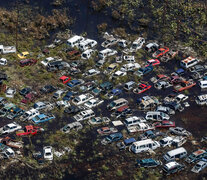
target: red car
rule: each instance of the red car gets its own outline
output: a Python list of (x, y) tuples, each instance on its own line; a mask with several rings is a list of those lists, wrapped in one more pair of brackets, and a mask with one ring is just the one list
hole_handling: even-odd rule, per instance
[(21, 104), (22, 103), (26, 104), (31, 102), (35, 100), (35, 94), (31, 92), (32, 93), (28, 93), (24, 98), (24, 99), (21, 100)]
[(157, 58), (161, 56), (162, 56), (168, 52), (169, 52), (169, 48), (167, 47), (162, 48), (158, 49), (155, 53), (154, 52), (152, 56), (155, 58)]
[(165, 120), (161, 122), (155, 122), (153, 125), (154, 127), (159, 128), (164, 128), (175, 127), (175, 122), (166, 120)]
[(20, 65), (21, 67), (34, 65), (35, 63), (36, 65), (37, 61), (36, 59), (25, 59), (27, 60), (22, 60), (20, 61)]
[(149, 59), (151, 60), (147, 60), (145, 67), (149, 66), (150, 65), (155, 66), (160, 64), (160, 61), (157, 59)]
[(149, 85), (142, 83), (143, 84), (139, 84), (138, 87), (133, 90), (133, 91), (135, 94), (139, 94), (144, 92), (148, 90), (153, 86)]
[(80, 52), (76, 50), (71, 50), (73, 51), (70, 51), (67, 53), (71, 60), (72, 59), (73, 59), (77, 58), (81, 56), (81, 53)]
[(119, 131), (115, 128), (111, 127), (103, 127), (99, 129), (97, 129), (98, 134), (102, 135), (106, 135), (118, 132)]
[(60, 81), (64, 84), (65, 84), (71, 80), (71, 78), (67, 76), (63, 76), (59, 78)]
[(189, 81), (184, 81), (174, 86), (174, 88), (176, 92), (180, 92), (188, 89), (196, 85), (196, 84), (197, 83), (192, 80), (187, 80)]
[(182, 77), (175, 75), (174, 75), (170, 77), (170, 83), (173, 84), (178, 84), (182, 82), (183, 82), (184, 79)]
[(38, 133), (36, 132), (43, 131), (43, 129), (39, 127), (31, 125), (27, 125), (29, 126), (25, 126), (25, 128), (21, 130), (18, 130), (16, 133), (17, 136), (21, 136), (32, 135), (34, 135)]

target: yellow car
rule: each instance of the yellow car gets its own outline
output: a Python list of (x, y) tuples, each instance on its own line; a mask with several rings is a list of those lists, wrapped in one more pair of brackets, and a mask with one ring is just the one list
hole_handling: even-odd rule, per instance
[(112, 63), (114, 64), (110, 64), (107, 69), (109, 72), (114, 72), (118, 66), (116, 63)]
[(28, 57), (29, 56), (29, 52), (25, 51), (26, 52), (19, 53), (18, 56), (20, 59), (23, 59)]

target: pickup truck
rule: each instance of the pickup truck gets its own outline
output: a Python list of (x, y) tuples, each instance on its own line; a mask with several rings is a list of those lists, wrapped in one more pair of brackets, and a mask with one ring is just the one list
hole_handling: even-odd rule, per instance
[(26, 128), (18, 130), (16, 133), (17, 136), (25, 136), (38, 134), (36, 133), (38, 132), (44, 131), (44, 129), (37, 126), (29, 125), (25, 126), (25, 127)]

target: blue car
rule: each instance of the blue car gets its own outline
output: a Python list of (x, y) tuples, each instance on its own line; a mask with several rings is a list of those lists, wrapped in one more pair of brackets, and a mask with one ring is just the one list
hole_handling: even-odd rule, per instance
[(150, 158), (149, 159), (137, 160), (137, 166), (140, 167), (156, 167), (162, 164), (160, 162)]
[(68, 101), (72, 99), (74, 94), (74, 93), (70, 91), (69, 90), (63, 98), (64, 101)]
[(18, 107), (16, 108), (9, 114), (8, 114), (7, 118), (9, 119), (13, 119), (17, 117), (22, 115), (23, 113), (24, 115), (24, 110)]
[(113, 89), (112, 91), (111, 89), (111, 93), (110, 91), (107, 96), (108, 96), (109, 99), (111, 99), (115, 96), (118, 96), (122, 94), (122, 90), (118, 89)]
[(123, 138), (123, 137), (122, 133), (117, 132), (119, 133), (114, 133), (109, 135), (102, 140), (101, 143), (101, 144), (105, 145), (110, 143), (118, 141)]
[(72, 80), (68, 83), (66, 84), (70, 87), (68, 88), (73, 88), (78, 86), (79, 85), (83, 83), (81, 80)]
[(144, 67), (139, 69), (135, 72), (136, 75), (140, 77), (145, 75), (153, 71), (153, 66), (146, 66), (148, 67)]
[(177, 73), (175, 74), (182, 75), (185, 73), (185, 70), (181, 68), (175, 71)]
[(32, 122), (34, 122), (36, 124), (48, 121), (56, 118), (55, 117), (55, 116), (51, 114), (46, 114), (48, 115), (44, 114), (40, 114), (38, 115), (33, 118), (32, 117)]

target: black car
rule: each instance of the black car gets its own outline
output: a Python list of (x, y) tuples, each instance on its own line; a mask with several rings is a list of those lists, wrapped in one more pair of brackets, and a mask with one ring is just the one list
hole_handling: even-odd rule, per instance
[(55, 91), (56, 89), (54, 86), (50, 85), (45, 85), (44, 87), (40, 89), (41, 92), (47, 94), (47, 93), (51, 93)]
[(72, 106), (74, 105), (70, 106), (64, 110), (65, 113), (70, 114), (74, 114), (80, 111), (80, 108), (76, 106)]
[(19, 93), (21, 94), (19, 95), (25, 96), (31, 92), (32, 90), (29, 88), (23, 88)]
[(69, 90), (63, 98), (63, 100), (68, 101), (72, 99), (74, 95), (74, 93), (70, 91)]
[(7, 74), (0, 72), (0, 81), (5, 80), (7, 80), (8, 76), (7, 78)]

